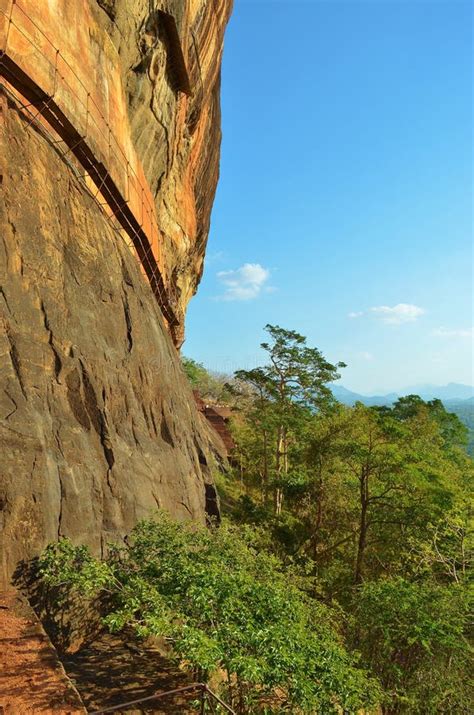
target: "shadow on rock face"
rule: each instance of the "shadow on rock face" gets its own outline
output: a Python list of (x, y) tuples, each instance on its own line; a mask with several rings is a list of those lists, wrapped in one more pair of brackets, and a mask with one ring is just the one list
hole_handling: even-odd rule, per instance
[(205, 484), (205, 509), (208, 524), (220, 524), (221, 520), (219, 497), (216, 488), (213, 484)]

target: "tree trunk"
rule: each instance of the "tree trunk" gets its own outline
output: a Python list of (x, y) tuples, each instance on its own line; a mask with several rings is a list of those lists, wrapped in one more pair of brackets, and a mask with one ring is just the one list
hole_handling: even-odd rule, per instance
[(263, 504), (267, 504), (268, 494), (268, 434), (266, 429), (264, 429), (263, 434), (263, 453), (264, 459), (262, 481), (262, 498)]
[(324, 497), (323, 474), (322, 460), (319, 457), (318, 462), (318, 473), (319, 471), (318, 483), (316, 493), (316, 516), (312, 540), (312, 546), (313, 560), (317, 562), (318, 550), (320, 539), (319, 537), (323, 522), (323, 501)]
[(280, 517), (282, 510), (283, 496), (283, 492), (281, 488), (277, 486), (275, 493), (275, 515)]
[(282, 509), (283, 495), (281, 487), (281, 481), (284, 464), (284, 427), (279, 424), (278, 431), (276, 459), (276, 467), (277, 485), (275, 490), (274, 507), (275, 516), (280, 516)]
[(365, 551), (367, 540), (367, 535), (368, 525), (367, 521), (368, 501), (369, 497), (368, 492), (368, 470), (363, 466), (359, 479), (360, 485), (360, 506), (359, 533), (354, 577), (354, 581), (357, 585), (362, 582), (363, 561), (364, 561)]

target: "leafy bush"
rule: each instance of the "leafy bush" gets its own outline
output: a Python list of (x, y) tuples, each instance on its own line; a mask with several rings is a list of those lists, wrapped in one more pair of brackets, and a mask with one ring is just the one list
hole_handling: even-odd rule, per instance
[(85, 594), (108, 593), (110, 606), (105, 618), (106, 623), (114, 632), (131, 625), (140, 636), (159, 635), (169, 639), (176, 657), (205, 677), (221, 675), (223, 693), (240, 712), (281, 711), (288, 709), (297, 712), (350, 713), (371, 705), (379, 696), (379, 689), (346, 651), (336, 625), (335, 611), (308, 597), (289, 582), (278, 559), (257, 548), (250, 529), (225, 526), (214, 531), (188, 524), (177, 523), (162, 512), (155, 519), (138, 524), (123, 547), (112, 547), (105, 563), (94, 559), (84, 547), (74, 547), (67, 539), (48, 547), (40, 560), (40, 571), (46, 581), (55, 585), (65, 583)]
[(466, 639), (472, 605), (472, 594), (467, 587), (459, 584), (440, 585), (429, 582), (410, 582), (399, 576), (364, 583), (357, 592), (354, 619), (358, 645), (361, 649), (365, 663), (380, 679), (386, 692), (385, 712), (396, 713), (401, 712), (427, 714), (446, 713), (471, 713), (473, 692), (469, 685), (469, 656), (473, 652)]

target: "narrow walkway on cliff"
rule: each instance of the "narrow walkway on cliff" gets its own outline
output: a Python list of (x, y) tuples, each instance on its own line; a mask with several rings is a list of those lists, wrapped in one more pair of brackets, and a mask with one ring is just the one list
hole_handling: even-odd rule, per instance
[[(12, 588), (0, 593), (0, 713), (15, 715), (34, 713), (55, 713), (59, 715), (82, 715), (110, 710), (116, 713), (127, 712), (151, 712), (155, 715), (190, 715), (194, 713), (214, 713), (218, 702), (226, 712), (234, 712), (204, 685), (194, 682), (190, 675), (181, 670), (163, 652), (163, 644), (138, 640), (132, 630), (113, 635), (107, 631), (98, 631), (80, 644), (67, 624), (45, 621), (44, 627), (22, 591)], [(143, 699), (145, 702), (122, 707)]]
[[(134, 639), (133, 634), (112, 635), (104, 632), (74, 651), (74, 643), (66, 653), (58, 653), (33, 610), (18, 590), (0, 593), (0, 711), (14, 715), (33, 713), (56, 713), (60, 715), (80, 715), (120, 705), (129, 701), (149, 697), (162, 692), (189, 686), (191, 679), (163, 655), (158, 647), (150, 644), (146, 645)], [(175, 693), (148, 704), (145, 710), (156, 715), (196, 713), (196, 709), (191, 703), (195, 700), (186, 693)]]
[[(158, 692), (173, 690), (191, 684), (188, 676), (173, 665), (171, 661), (164, 657), (157, 646), (143, 644), (126, 635), (115, 635), (104, 633), (91, 642), (83, 645), (76, 652), (63, 654), (62, 661), (67, 674), (79, 692), (88, 712), (98, 711), (131, 701), (152, 696)], [(173, 713), (194, 713), (197, 711), (190, 704), (190, 699), (185, 695), (175, 694), (152, 702), (146, 709), (157, 715)]]
[(0, 593), (0, 713), (16, 715), (43, 712), (67, 713), (71, 715), (86, 714), (85, 709), (76, 688), (67, 676), (55, 650), (38, 619), (26, 600), (17, 590)]

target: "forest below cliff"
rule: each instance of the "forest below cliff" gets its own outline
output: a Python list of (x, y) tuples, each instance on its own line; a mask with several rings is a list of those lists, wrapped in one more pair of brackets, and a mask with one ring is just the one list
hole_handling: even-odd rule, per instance
[(203, 527), (175, 522), (162, 512), (138, 525), (123, 546), (112, 548), (106, 561), (95, 560), (86, 549), (63, 540), (47, 549), (40, 562), (43, 579), (92, 597), (106, 593), (105, 623), (114, 631), (133, 626), (139, 636), (158, 635), (166, 637), (173, 656), (199, 679), (209, 681), (238, 713), (380, 713), (469, 713), (473, 701), (468, 677), (472, 660), (472, 634), (470, 630), (473, 461), (466, 452), (467, 430), (456, 416), (447, 412), (439, 400), (425, 401), (415, 395), (400, 398), (393, 406), (342, 405), (334, 398), (329, 385), (337, 379), (344, 363), (331, 364), (297, 332), (268, 325), (263, 366), (218, 377), (193, 360), (183, 359), (185, 373), (204, 400), (231, 407), (234, 448), (227, 471), (214, 470), (221, 498), (222, 522)]

